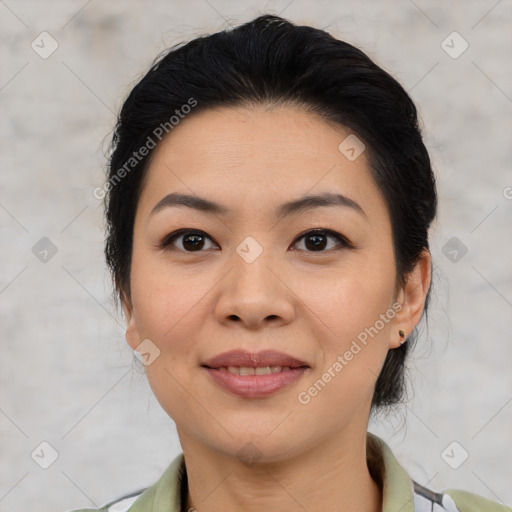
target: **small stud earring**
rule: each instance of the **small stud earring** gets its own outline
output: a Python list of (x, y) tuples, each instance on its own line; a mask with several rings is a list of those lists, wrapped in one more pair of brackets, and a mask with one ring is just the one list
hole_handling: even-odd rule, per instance
[[(405, 333), (404, 331), (400, 329), (399, 332), (400, 337), (404, 339)], [(406, 341), (405, 339), (400, 341), (400, 345), (401, 345)]]

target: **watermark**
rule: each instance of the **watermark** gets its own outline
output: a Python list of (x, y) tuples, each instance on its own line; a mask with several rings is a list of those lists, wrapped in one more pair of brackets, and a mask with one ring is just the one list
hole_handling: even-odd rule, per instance
[(157, 345), (149, 339), (144, 339), (134, 350), (134, 356), (142, 362), (144, 366), (149, 366), (159, 357), (161, 352)]
[(38, 241), (32, 248), (32, 252), (42, 263), (46, 263), (51, 260), (58, 250), (57, 246), (47, 237), (45, 236)]
[(257, 446), (250, 442), (248, 442), (239, 450), (236, 455), (239, 460), (248, 466), (252, 466), (260, 460), (263, 456), (261, 452), (257, 447)]
[(148, 136), (144, 144), (127, 159), (123, 166), (118, 169), (108, 180), (102, 187), (96, 187), (93, 191), (93, 196), (99, 200), (103, 199), (108, 191), (114, 187), (142, 161), (157, 144), (157, 140), (162, 141), (163, 137), (168, 133), (185, 118), (197, 104), (197, 100), (191, 97), (180, 108), (175, 110), (175, 115), (170, 116), (169, 120), (162, 123), (153, 130), (151, 135)]
[(349, 161), (354, 161), (364, 152), (365, 148), (365, 144), (354, 134), (350, 134), (339, 144), (338, 149)]
[(44, 31), (39, 34), (32, 42), (30, 47), (43, 59), (47, 59), (58, 49), (59, 45), (57, 41), (48, 32)]
[(503, 193), (502, 191), (504, 197), (509, 200), (512, 199), (512, 186), (508, 186), (503, 189)]
[(299, 393), (297, 397), (299, 402), (303, 405), (309, 404), (314, 397), (318, 395), (326, 386), (335, 377), (353, 360), (355, 356), (361, 352), (362, 348), (360, 344), (364, 346), (368, 345), (368, 336), (372, 339), (396, 316), (396, 313), (402, 309), (402, 304), (395, 302), (384, 314), (380, 314), (379, 319), (371, 326), (366, 328), (358, 334), (357, 339), (354, 339), (349, 349), (345, 351), (343, 355), (338, 355), (336, 359), (315, 383), (306, 390)]
[(31, 456), (34, 461), (43, 469), (47, 469), (56, 461), (59, 456), (58, 452), (48, 441), (43, 441), (31, 452)]
[(237, 246), (236, 251), (246, 262), (250, 264), (256, 260), (262, 253), (263, 249), (259, 243), (252, 237), (248, 236)]
[(442, 248), (442, 252), (452, 263), (456, 263), (466, 255), (468, 251), (468, 247), (457, 237), (452, 237), (446, 242)]
[(469, 458), (469, 454), (465, 448), (461, 444), (456, 441), (454, 441), (445, 448), (441, 454), (441, 458), (453, 469), (457, 469)]
[(469, 46), (469, 44), (458, 31), (452, 31), (441, 43), (441, 48), (453, 59), (457, 59), (466, 51)]

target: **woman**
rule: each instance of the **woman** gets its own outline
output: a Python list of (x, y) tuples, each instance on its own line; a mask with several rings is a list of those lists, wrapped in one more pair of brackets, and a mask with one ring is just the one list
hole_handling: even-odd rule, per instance
[(196, 39), (163, 55), (132, 91), (123, 105), (115, 131), (108, 180), (104, 188), (107, 225), (106, 256), (127, 322), (126, 338), (132, 349), (140, 354), (150, 385), (161, 406), (175, 422), (183, 451), (152, 487), (105, 506), (102, 510), (165, 511), (355, 510), (359, 512), (511, 510), (470, 492), (451, 490), (439, 494), (412, 481), (383, 440), (366, 431), (371, 412), (399, 403), (404, 394), (404, 362), (415, 341), (417, 327), (428, 306), (432, 266), (427, 232), (437, 210), (435, 180), (419, 128), (415, 106), (402, 87), (358, 49), (322, 31), (267, 14), (237, 28)]

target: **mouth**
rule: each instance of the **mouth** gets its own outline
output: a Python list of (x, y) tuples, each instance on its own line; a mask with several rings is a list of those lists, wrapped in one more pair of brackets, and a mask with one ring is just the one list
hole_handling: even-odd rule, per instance
[[(247, 376), (252, 375), (268, 375), (276, 373), (285, 372), (290, 372), (293, 368), (289, 366), (272, 366), (250, 367), (245, 367), (227, 366), (229, 367), (209, 368), (218, 370), (222, 372), (228, 372), (235, 375)], [(293, 369), (300, 368), (307, 368), (307, 366), (302, 366), (298, 367), (294, 367)]]
[[(300, 367), (287, 370), (277, 371), (273, 373), (259, 374), (254, 373), (244, 375), (237, 370), (243, 371), (245, 368), (234, 368), (235, 373), (229, 370), (215, 369), (203, 367), (212, 378), (212, 382), (221, 387), (221, 389), (239, 397), (250, 399), (263, 398), (273, 395), (297, 382), (310, 367)], [(256, 370), (253, 367), (249, 370)]]
[(275, 373), (287, 368), (291, 369), (310, 366), (306, 362), (287, 354), (273, 350), (265, 350), (254, 353), (241, 350), (233, 350), (213, 357), (203, 362), (201, 366), (213, 369), (218, 369), (225, 368), (228, 372), (230, 368), (239, 373), (238, 369), (242, 370), (242, 374), (247, 375), (251, 375), (251, 369), (257, 370), (264, 373), (262, 374)]
[(286, 354), (271, 350), (267, 350), (256, 353), (252, 353), (241, 351), (232, 351), (221, 354), (206, 361), (201, 365), (213, 379), (213, 382), (220, 386), (223, 390), (243, 398), (264, 398), (276, 393), (296, 382), (311, 367), (305, 362)]

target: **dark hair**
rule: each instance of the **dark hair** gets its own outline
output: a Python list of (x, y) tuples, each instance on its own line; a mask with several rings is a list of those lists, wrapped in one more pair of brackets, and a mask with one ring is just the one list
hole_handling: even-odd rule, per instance
[[(136, 84), (123, 104), (113, 135), (105, 200), (107, 231), (105, 254), (119, 298), (130, 300), (130, 271), (135, 213), (153, 147), (164, 131), (170, 132), (176, 119), (205, 110), (223, 106), (270, 104), (294, 104), (348, 128), (364, 141), (373, 178), (384, 196), (391, 220), (398, 286), (404, 284), (407, 276), (416, 264), (423, 249), (429, 249), (428, 229), (436, 213), (437, 201), (435, 182), (428, 153), (423, 143), (415, 105), (400, 84), (359, 49), (321, 30), (307, 26), (297, 26), (278, 16), (262, 15), (243, 25), (176, 45), (159, 56), (145, 76)], [(400, 403), (405, 393), (405, 358), (416, 342), (416, 328), (403, 345), (389, 351), (375, 387), (371, 410)], [(424, 313), (428, 309), (429, 287)]]

